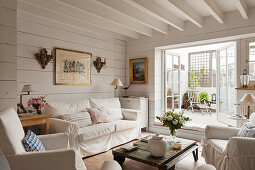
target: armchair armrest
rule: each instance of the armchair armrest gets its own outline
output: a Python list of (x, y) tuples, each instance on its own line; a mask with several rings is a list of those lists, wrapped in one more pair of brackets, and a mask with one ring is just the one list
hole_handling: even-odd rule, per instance
[(251, 157), (255, 158), (255, 138), (243, 137), (233, 137), (231, 138), (230, 138), (227, 145), (225, 149), (225, 151), (229, 156), (246, 157)]
[(132, 120), (139, 121), (140, 119), (141, 111), (132, 109), (129, 109), (121, 108), (124, 119), (128, 120)]
[(44, 146), (46, 150), (50, 150), (63, 149), (67, 149), (69, 148), (69, 144), (68, 139), (69, 141), (68, 134), (66, 133), (58, 133), (58, 134), (42, 135), (38, 136), (39, 140), (40, 139)]
[(211, 125), (207, 125), (205, 131), (205, 138), (206, 140), (211, 139), (221, 139), (228, 140), (232, 137), (237, 135), (240, 129), (236, 128), (228, 127), (215, 126)]
[(57, 150), (41, 152), (27, 152), (13, 156), (8, 157), (11, 163), (9, 164), (12, 165), (11, 169), (20, 170), (25, 170), (23, 169), (30, 170), (35, 170), (33, 169), (42, 170), (54, 170), (58, 169), (65, 170), (74, 170), (79, 169), (76, 167), (78, 167), (82, 170), (86, 170), (85, 166), (80, 156), (76, 152), (74, 149), (67, 149), (63, 150)]

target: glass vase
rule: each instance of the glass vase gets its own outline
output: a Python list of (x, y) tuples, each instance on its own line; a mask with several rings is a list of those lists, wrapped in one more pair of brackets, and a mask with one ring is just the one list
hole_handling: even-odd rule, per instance
[(170, 140), (172, 143), (176, 141), (176, 131), (178, 130), (169, 128), (170, 132), (170, 135), (171, 139)]
[(37, 114), (42, 114), (41, 110), (38, 110), (37, 108)]

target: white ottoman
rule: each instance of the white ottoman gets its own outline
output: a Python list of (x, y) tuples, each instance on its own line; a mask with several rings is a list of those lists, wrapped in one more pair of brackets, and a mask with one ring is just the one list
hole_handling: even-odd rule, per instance
[(200, 166), (196, 169), (199, 170), (216, 170), (216, 169), (213, 165), (207, 164), (205, 164)]
[(122, 170), (122, 169), (118, 162), (114, 160), (106, 160), (108, 161), (104, 161), (103, 166), (102, 164), (101, 170)]

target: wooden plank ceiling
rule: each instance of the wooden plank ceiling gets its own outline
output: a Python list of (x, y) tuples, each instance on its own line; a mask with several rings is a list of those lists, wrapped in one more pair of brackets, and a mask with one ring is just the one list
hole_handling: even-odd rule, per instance
[(134, 38), (139, 38), (140, 34), (151, 37), (154, 31), (164, 34), (168, 33), (169, 28), (181, 31), (185, 31), (185, 23), (190, 22), (196, 26), (201, 28), (205, 19), (209, 16), (213, 17), (219, 24), (224, 24), (224, 14), (233, 11), (239, 11), (243, 19), (249, 19), (249, 8), (255, 6), (255, 0), (18, 0), (18, 13), (25, 13), (34, 15), (45, 18), (49, 20), (84, 30), (92, 31), (96, 33), (103, 34), (110, 32), (114, 35), (117, 35)]

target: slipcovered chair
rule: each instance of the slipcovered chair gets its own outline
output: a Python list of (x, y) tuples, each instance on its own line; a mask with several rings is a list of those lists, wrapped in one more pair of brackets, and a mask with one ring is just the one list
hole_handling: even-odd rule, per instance
[(69, 149), (68, 139), (68, 135), (63, 133), (47, 135), (38, 136), (44, 146), (46, 150), (45, 152), (26, 152), (22, 143), (22, 139), (24, 138), (25, 134), (20, 121), (16, 112), (13, 108), (9, 108), (0, 112), (0, 146), (4, 154), (7, 159), (11, 169), (14, 170), (76, 170), (86, 170), (86, 167), (79, 154), (75, 149)]
[[(243, 137), (236, 137), (240, 129), (236, 128), (226, 127), (214, 126), (208, 125), (205, 130), (205, 139), (203, 139), (203, 145), (202, 155), (205, 159), (206, 163), (210, 164), (215, 166), (217, 170), (254, 170), (255, 164), (255, 138)], [(255, 123), (255, 113), (253, 113), (248, 121)]]

